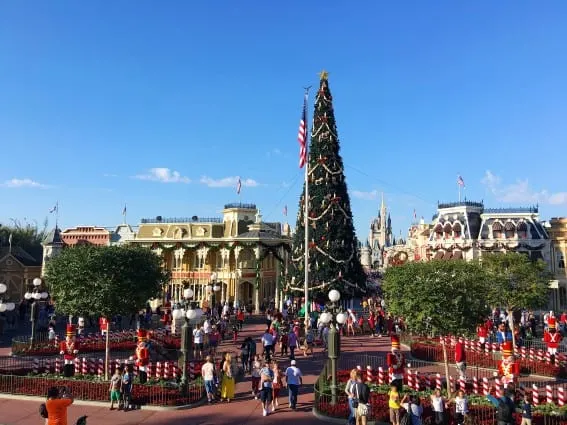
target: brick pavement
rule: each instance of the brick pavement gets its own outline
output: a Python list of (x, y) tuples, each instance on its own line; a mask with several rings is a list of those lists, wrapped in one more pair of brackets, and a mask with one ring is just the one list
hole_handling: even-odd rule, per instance
[[(280, 408), (265, 419), (262, 415), (262, 409), (259, 401), (254, 400), (250, 393), (251, 389), (250, 378), (247, 377), (236, 385), (236, 399), (229, 403), (207, 405), (185, 410), (142, 410), (127, 412), (109, 411), (107, 404), (103, 406), (90, 404), (82, 405), (73, 405), (69, 410), (69, 425), (73, 424), (80, 415), (89, 415), (88, 425), (136, 425), (140, 424), (165, 425), (189, 424), (194, 425), (251, 425), (268, 423), (276, 425), (281, 424), (290, 424), (290, 418), (294, 425), (306, 425), (320, 422), (312, 414), (313, 390), (312, 386), (321, 370), (325, 356), (321, 349), (315, 349), (315, 356), (297, 356), (298, 367), (304, 372), (304, 385), (300, 392), (297, 411), (292, 411), (288, 408), (286, 391), (280, 398)], [(38, 414), (39, 400), (4, 399), (0, 398), (0, 424), (11, 425), (34, 425), (43, 423)], [(377, 354), (389, 350), (390, 346), (389, 338), (370, 338), (366, 336), (343, 338), (342, 347), (345, 358), (359, 353)], [(239, 341), (248, 336), (260, 337), (263, 332), (263, 325), (248, 324), (239, 336)], [(224, 341), (218, 351), (238, 351), (239, 346), (229, 341)], [(281, 359), (282, 366), (288, 366), (288, 361)]]

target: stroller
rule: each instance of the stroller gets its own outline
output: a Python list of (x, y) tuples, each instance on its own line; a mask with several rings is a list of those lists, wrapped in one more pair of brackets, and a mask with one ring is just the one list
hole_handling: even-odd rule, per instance
[(76, 425), (87, 425), (87, 420), (86, 422), (87, 416), (82, 416), (77, 420)]

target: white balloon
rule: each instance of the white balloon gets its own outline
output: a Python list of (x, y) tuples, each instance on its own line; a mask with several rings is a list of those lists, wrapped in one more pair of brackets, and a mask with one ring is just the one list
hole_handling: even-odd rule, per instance
[(2, 303), (0, 303), (0, 313), (3, 312), (5, 312), (7, 308), (5, 307), (7, 307), (6, 304)]
[(15, 304), (11, 302), (9, 303), (7, 303), (7, 311), (13, 311), (15, 308)]
[(4, 283), (0, 283), (0, 293), (2, 293), (6, 292), (7, 288), (7, 287)]

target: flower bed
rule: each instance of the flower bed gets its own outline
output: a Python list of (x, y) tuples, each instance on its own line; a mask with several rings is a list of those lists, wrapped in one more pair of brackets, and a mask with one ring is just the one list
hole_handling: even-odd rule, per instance
[[(347, 419), (349, 412), (348, 401), (344, 391), (344, 386), (349, 376), (349, 370), (339, 370), (336, 378), (341, 382), (336, 403), (332, 404), (329, 382), (321, 377), (315, 387), (315, 408), (321, 414), (335, 418)], [(470, 413), (479, 425), (492, 425), (496, 423), (495, 416), (495, 408), (484, 396), (468, 395)], [(389, 387), (385, 385), (379, 386), (371, 385), (371, 413), (369, 419), (382, 422), (389, 422), (388, 395)], [(543, 405), (534, 408), (534, 418), (532, 422), (535, 425), (557, 425), (567, 423), (567, 407), (558, 407), (554, 405)], [(419, 392), (411, 391), (406, 387), (404, 392), (410, 392), (420, 396), (421, 404), (424, 410), (423, 415), (424, 423), (433, 423), (433, 413), (430, 400), (431, 391), (423, 391)], [(451, 405), (448, 410), (449, 418), (448, 425), (456, 424), (454, 416), (455, 407)], [(521, 418), (516, 417), (517, 424), (521, 423)]]
[[(567, 366), (563, 363), (558, 363), (554, 365), (541, 361), (526, 359), (517, 359), (520, 365), (520, 370), (522, 374), (534, 374), (558, 378), (567, 378)], [(411, 353), (414, 358), (422, 360), (443, 363), (443, 349), (438, 343), (436, 344), (431, 340), (421, 340), (411, 343)], [(467, 351), (467, 365), (493, 369), (497, 369), (498, 360), (494, 358), (492, 354), (472, 351)], [(447, 352), (449, 362), (454, 363), (454, 349), (448, 349)]]
[[(0, 392), (18, 395), (39, 396), (44, 397), (47, 393), (48, 388), (55, 386), (66, 386), (76, 399), (92, 401), (109, 401), (108, 383), (92, 380), (66, 379), (59, 377), (38, 377), (3, 375), (0, 379)], [(138, 405), (177, 406), (195, 403), (201, 400), (204, 395), (203, 383), (199, 380), (189, 384), (187, 394), (182, 397), (177, 385), (163, 385), (151, 383), (142, 385), (134, 383), (133, 390), (133, 404)]]

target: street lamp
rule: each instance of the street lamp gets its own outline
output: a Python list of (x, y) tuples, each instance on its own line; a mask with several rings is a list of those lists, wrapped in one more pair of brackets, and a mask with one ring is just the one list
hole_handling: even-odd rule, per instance
[(340, 335), (337, 329), (337, 324), (342, 325), (346, 322), (347, 316), (342, 310), (338, 302), (340, 299), (340, 292), (334, 289), (329, 292), (328, 297), (331, 302), (330, 304), (326, 306), (326, 310), (321, 314), (320, 319), (323, 324), (331, 324), (328, 336), (328, 356), (330, 361), (331, 371), (331, 386), (332, 404), (336, 404), (337, 400), (337, 360), (340, 356)]
[(181, 329), (182, 374), (181, 383), (181, 388), (184, 393), (186, 392), (188, 383), (187, 376), (187, 361), (191, 351), (192, 333), (192, 328), (190, 324), (190, 320), (198, 320), (202, 314), (202, 309), (194, 309), (190, 300), (193, 298), (194, 294), (193, 290), (187, 287), (183, 292), (183, 300), (181, 306), (173, 310), (173, 316), (174, 320), (184, 318), (184, 323)]
[(11, 302), (6, 302), (4, 299), (4, 295), (7, 291), (7, 287), (4, 283), (0, 283), (0, 313), (8, 311), (11, 311), (15, 309), (15, 304)]
[(36, 319), (38, 314), (37, 309), (37, 303), (41, 301), (45, 301), (49, 297), (49, 293), (43, 288), (43, 282), (41, 278), (34, 278), (31, 287), (29, 287), (27, 292), (24, 294), (24, 298), (29, 301), (31, 300), (31, 315), (30, 320), (32, 324), (32, 329), (30, 341), (30, 344), (32, 347), (35, 341)]

